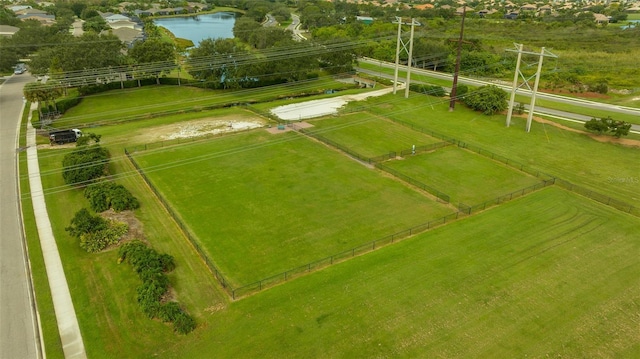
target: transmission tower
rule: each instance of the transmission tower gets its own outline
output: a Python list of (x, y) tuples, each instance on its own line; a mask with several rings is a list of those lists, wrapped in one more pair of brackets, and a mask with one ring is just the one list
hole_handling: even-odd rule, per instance
[[(399, 66), (399, 61), (401, 50), (407, 52), (408, 56), (407, 75), (405, 87), (405, 98), (408, 98), (409, 92), (412, 61), (413, 42), (414, 28), (416, 25), (420, 27), (420, 23), (416, 21), (412, 18), (410, 23), (404, 23), (401, 17), (396, 17), (396, 21), (392, 22), (398, 24), (397, 42), (396, 55), (395, 68), (393, 88), (393, 94), (396, 94), (398, 78)], [(410, 37), (407, 50), (407, 44), (403, 41), (401, 37), (402, 31), (402, 25), (410, 25)]]
[[(536, 97), (544, 57), (558, 58), (558, 56), (546, 50), (542, 46), (540, 53), (525, 51), (523, 51), (523, 44), (514, 44), (516, 48), (515, 50), (511, 49), (506, 49), (506, 51), (518, 53), (517, 58), (516, 67), (510, 99), (506, 122), (506, 126), (509, 127), (510, 125), (516, 92), (519, 87), (526, 86), (531, 92), (531, 99), (526, 126), (526, 132), (530, 132)], [(533, 55), (539, 57), (538, 65), (536, 73), (527, 78), (522, 73), (520, 70), (520, 66), (522, 54)], [(535, 77), (533, 90), (529, 85), (529, 81), (534, 77)], [(523, 81), (522, 84), (518, 84), (521, 77)]]

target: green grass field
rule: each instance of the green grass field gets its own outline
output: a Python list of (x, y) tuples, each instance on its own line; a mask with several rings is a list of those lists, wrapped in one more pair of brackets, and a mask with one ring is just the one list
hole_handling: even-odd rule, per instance
[[(122, 154), (123, 147), (140, 144), (133, 134), (153, 131), (156, 125), (179, 122), (181, 117), (160, 117), (119, 125), (93, 128), (112, 152), (111, 172), (142, 202), (136, 213), (151, 247), (176, 257), (177, 269), (169, 274), (174, 296), (197, 320), (198, 330), (186, 336), (173, 334), (171, 326), (146, 318), (136, 302), (136, 288), (140, 283), (128, 265), (118, 265), (116, 250), (87, 255), (64, 230), (76, 210), (89, 206), (79, 190), (63, 186), (60, 166), (65, 150), (41, 150), (40, 163), (49, 212), (89, 358), (163, 358), (402, 357), (603, 357), (636, 358), (640, 352), (637, 315), (640, 311), (640, 242), (636, 241), (640, 219), (553, 186), (288, 282), (237, 301), (230, 301), (195, 251)], [(238, 275), (259, 278), (285, 270), (298, 263), (318, 259), (316, 252), (325, 251), (327, 255), (379, 237), (373, 234), (404, 228), (430, 214), (452, 212), (375, 169), (370, 169), (324, 145), (294, 133), (269, 134), (256, 131), (138, 153), (136, 157), (195, 233), (214, 233), (208, 251), (226, 251), (227, 257), (212, 256), (213, 261), (226, 260), (230, 268), (248, 263), (254, 268)], [(504, 116), (482, 116), (459, 105), (455, 112), (413, 93), (407, 101), (400, 95), (370, 100), (365, 104), (378, 116), (405, 121), (479, 146), (532, 167), (636, 205), (640, 203), (637, 165), (640, 161), (640, 150), (596, 141), (586, 136), (537, 123), (525, 134), (523, 119), (515, 119), (512, 128), (504, 128)], [(47, 293), (41, 258), (35, 249), (31, 254), (47, 345), (47, 356), (62, 357)], [(452, 169), (468, 167), (498, 173), (514, 171), (474, 154), (452, 147), (441, 153)], [(25, 222), (30, 247), (38, 244), (32, 214)], [(84, 100), (77, 112), (91, 115), (93, 97)], [(478, 182), (490, 182), (481, 176), (467, 185), (489, 191)], [(299, 241), (297, 249), (279, 239), (288, 236)], [(236, 112), (205, 112), (206, 116), (229, 116)], [(359, 130), (371, 136), (373, 131), (365, 126)], [(518, 177), (502, 182), (506, 186), (522, 178)], [(277, 265), (266, 262), (280, 255)], [(412, 205), (422, 206), (419, 211), (406, 209)], [(395, 141), (405, 135), (393, 135), (388, 140)], [(356, 126), (349, 135), (358, 138)], [(422, 154), (403, 161), (419, 160)]]
[(357, 113), (313, 121), (307, 121), (315, 126), (309, 130), (344, 146), (366, 157), (374, 157), (394, 152), (399, 153), (403, 150), (411, 149), (412, 145), (421, 146), (443, 141), (389, 121), (367, 112), (365, 113)]
[(170, 348), (165, 357), (207, 358), (212, 353), (221, 358), (242, 357), (246, 358), (319, 357), (323, 358), (356, 357), (446, 358), (457, 357), (636, 357), (639, 350), (636, 313), (640, 310), (640, 264), (637, 259), (640, 246), (635, 237), (640, 220), (556, 188), (549, 188), (482, 213), (319, 272), (234, 303), (209, 318), (207, 330), (186, 347)]
[(474, 153), (463, 150), (456, 147), (446, 147), (434, 152), (405, 157), (401, 160), (385, 162), (385, 165), (439, 190), (450, 196), (452, 203), (462, 202), (468, 205), (479, 204), (520, 189), (534, 185), (541, 180)]
[(436, 219), (453, 212), (453, 208), (435, 202), (423, 194), (358, 163), (331, 149), (296, 133), (270, 134), (263, 130), (181, 147), (136, 154), (135, 158), (152, 181), (192, 230), (213, 261), (237, 287), (352, 248), (357, 246)]
[[(599, 142), (584, 134), (567, 131), (553, 126), (534, 122), (529, 133), (524, 131), (526, 119), (513, 117), (511, 127), (505, 127), (505, 115), (486, 116), (466, 109), (462, 104), (458, 104), (454, 112), (448, 112), (448, 103), (442, 103), (436, 106), (425, 105), (424, 96), (412, 93), (408, 100), (398, 95), (390, 95), (369, 99), (365, 105), (371, 112), (427, 129), (464, 141), (541, 171), (636, 206), (640, 203), (640, 177), (637, 167), (632, 164), (640, 163), (640, 153), (638, 149), (617, 144)], [(360, 108), (363, 104), (352, 104)]]
[(82, 102), (91, 102), (90, 106), (82, 105), (74, 107), (65, 112), (64, 117), (56, 121), (53, 125), (59, 128), (80, 127), (112, 124), (137, 119), (156, 117), (161, 113), (170, 114), (179, 114), (190, 111), (198, 111), (206, 107), (261, 101), (271, 101), (293, 95), (299, 92), (312, 92), (349, 87), (343, 83), (338, 82), (328, 77), (324, 77), (307, 81), (295, 86), (285, 84), (263, 88), (232, 91), (217, 91), (186, 86), (147, 86), (116, 91), (111, 91), (89, 96), (83, 99)]

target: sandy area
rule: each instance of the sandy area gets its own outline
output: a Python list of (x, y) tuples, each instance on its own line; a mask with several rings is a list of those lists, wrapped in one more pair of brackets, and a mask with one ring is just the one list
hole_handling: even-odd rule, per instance
[(143, 133), (138, 134), (134, 139), (137, 142), (153, 142), (183, 138), (188, 138), (225, 133), (234, 132), (266, 126), (267, 121), (259, 116), (252, 115), (238, 116), (233, 116), (207, 118), (154, 127), (145, 129)]
[[(393, 87), (354, 95), (347, 95), (324, 99), (307, 101), (288, 105), (281, 106), (271, 109), (271, 113), (283, 120), (288, 121), (293, 121), (336, 114), (341, 107), (351, 101), (357, 101), (364, 100), (371, 97), (381, 96), (393, 92)], [(397, 88), (404, 88), (404, 85)]]

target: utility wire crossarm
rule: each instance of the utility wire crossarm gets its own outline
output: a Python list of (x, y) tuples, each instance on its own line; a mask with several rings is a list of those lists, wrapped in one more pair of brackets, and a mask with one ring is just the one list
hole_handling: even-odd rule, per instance
[[(526, 132), (530, 132), (530, 131), (535, 105), (536, 96), (544, 57), (558, 58), (558, 56), (550, 52), (543, 47), (542, 47), (540, 53), (527, 51), (523, 51), (523, 44), (514, 44), (517, 49), (505, 49), (509, 52), (515, 52), (518, 54), (517, 58), (516, 67), (507, 115), (506, 126), (509, 127), (510, 125), (513, 109), (515, 97), (518, 88), (525, 85), (531, 92), (531, 100), (526, 127)], [(528, 78), (525, 77), (520, 70), (520, 66), (522, 54), (537, 56), (539, 56), (538, 66), (536, 73)], [(529, 80), (535, 76), (534, 86), (532, 90), (529, 84)], [(521, 77), (523, 81), (522, 85), (518, 85), (518, 80)]]

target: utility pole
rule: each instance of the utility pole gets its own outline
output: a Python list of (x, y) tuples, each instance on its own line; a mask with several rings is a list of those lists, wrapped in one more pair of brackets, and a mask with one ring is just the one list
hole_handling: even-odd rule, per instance
[[(505, 51), (517, 52), (518, 56), (514, 78), (513, 86), (510, 99), (508, 112), (507, 115), (506, 126), (509, 127), (511, 119), (515, 97), (517, 89), (521, 86), (526, 86), (531, 92), (531, 100), (526, 127), (526, 132), (530, 132), (535, 103), (542, 67), (544, 57), (548, 57), (557, 58), (558, 56), (546, 50), (542, 46), (540, 53), (523, 51), (523, 44), (515, 44), (517, 49), (513, 50), (508, 49)], [(538, 65), (536, 73), (528, 78), (525, 78), (520, 69), (520, 62), (522, 54), (534, 55), (539, 57)], [(534, 77), (535, 77), (533, 90), (529, 85), (529, 80)], [(518, 86), (518, 75), (520, 75), (524, 80), (522, 85)]]
[(466, 3), (463, 7), (463, 11), (461, 24), (460, 35), (458, 41), (456, 61), (452, 87), (450, 95), (450, 105), (449, 110), (450, 112), (454, 111), (456, 98), (457, 94), (457, 86), (461, 57), (461, 50), (463, 39), (464, 26), (464, 22), (466, 15)]
[(405, 87), (405, 98), (408, 98), (409, 93), (411, 69), (412, 59), (414, 27), (419, 24), (412, 18), (410, 23), (411, 27), (410, 37), (409, 42), (409, 47), (407, 50), (407, 44), (404, 43), (401, 37), (402, 29), (402, 25), (408, 23), (403, 23), (402, 17), (396, 17), (396, 21), (398, 24), (397, 42), (396, 53), (396, 57), (394, 77), (393, 90), (393, 94), (396, 94), (398, 80), (399, 64), (399, 60), (400, 56), (401, 48), (408, 53), (408, 58), (407, 75)]

